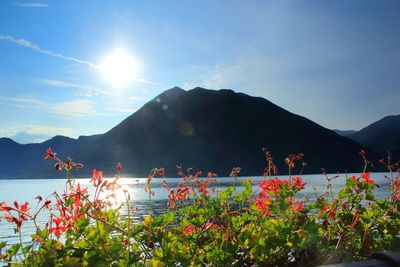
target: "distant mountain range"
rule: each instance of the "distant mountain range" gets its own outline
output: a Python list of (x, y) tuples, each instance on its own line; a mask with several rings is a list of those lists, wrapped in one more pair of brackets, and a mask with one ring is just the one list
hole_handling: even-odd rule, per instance
[(347, 137), (369, 148), (374, 151), (378, 152), (379, 154), (384, 155), (387, 151), (391, 151), (392, 154), (396, 156), (400, 156), (400, 115), (393, 115), (385, 117), (358, 131), (351, 130), (347, 131), (334, 130), (339, 134)]
[[(115, 174), (117, 162), (123, 163), (125, 175), (135, 177), (145, 177), (153, 167), (166, 167), (168, 176), (176, 176), (176, 165), (181, 164), (186, 168), (193, 167), (204, 172), (212, 171), (221, 176), (228, 176), (233, 167), (241, 166), (243, 175), (262, 175), (266, 161), (261, 150), (265, 146), (272, 154), (281, 174), (288, 172), (284, 160), (289, 153), (304, 153), (307, 164), (305, 173), (320, 173), (323, 167), (330, 172), (359, 171), (363, 168), (358, 153), (360, 149), (365, 149), (372, 158), (380, 156), (373, 151), (382, 152), (370, 143), (358, 140), (372, 140), (378, 136), (369, 133), (377, 130), (373, 127), (362, 136), (372, 136), (365, 139), (350, 138), (344, 137), (305, 118), (287, 111), (265, 99), (223, 89), (219, 91), (197, 88), (188, 91), (175, 87), (162, 93), (119, 124), (104, 134), (82, 137), (75, 139), (61, 136), (57, 136), (43, 143), (22, 145), (7, 138), (0, 138), (0, 178), (40, 178), (59, 177), (52, 168), (52, 163), (43, 160), (45, 150), (50, 146), (62, 159), (68, 155), (85, 165), (75, 176), (86, 177), (90, 175), (92, 168), (102, 169), (109, 175)], [(357, 135), (371, 126), (350, 135)], [(381, 129), (380, 134), (390, 134)], [(385, 143), (380, 143), (379, 148), (385, 147)]]
[(346, 137), (348, 137), (353, 134), (358, 132), (355, 130), (343, 130), (335, 129), (332, 131), (334, 131), (339, 135)]

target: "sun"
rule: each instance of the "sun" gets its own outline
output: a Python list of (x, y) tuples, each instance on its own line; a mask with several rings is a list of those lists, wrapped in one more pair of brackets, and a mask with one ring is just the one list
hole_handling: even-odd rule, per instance
[(136, 78), (138, 69), (137, 62), (132, 56), (120, 50), (117, 50), (105, 57), (104, 61), (102, 63), (99, 67), (100, 70), (104, 79), (112, 85), (118, 87), (124, 86), (133, 82)]

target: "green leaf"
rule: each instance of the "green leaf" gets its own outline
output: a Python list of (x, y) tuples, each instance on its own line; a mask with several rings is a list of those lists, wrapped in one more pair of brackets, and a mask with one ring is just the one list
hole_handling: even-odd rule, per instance
[(375, 198), (371, 191), (367, 191), (366, 194), (366, 200), (368, 200), (373, 201)]
[(346, 198), (348, 194), (347, 193), (346, 189), (341, 189), (338, 193), (338, 198), (341, 199)]
[(80, 229), (82, 229), (89, 225), (89, 221), (87, 219), (81, 218), (76, 222), (76, 226)]
[(18, 252), (21, 246), (21, 244), (17, 243), (13, 245), (8, 249), (8, 253), (11, 257), (16, 255)]
[(261, 238), (258, 240), (258, 244), (263, 247), (264, 247), (266, 246), (266, 242), (265, 244), (266, 239), (265, 238)]
[(27, 246), (22, 248), (23, 253), (26, 254), (28, 253), (31, 248), (32, 248), (33, 244), (31, 244)]
[(7, 245), (7, 241), (4, 241), (0, 242), (0, 252), (1, 250), (1, 249), (5, 247)]

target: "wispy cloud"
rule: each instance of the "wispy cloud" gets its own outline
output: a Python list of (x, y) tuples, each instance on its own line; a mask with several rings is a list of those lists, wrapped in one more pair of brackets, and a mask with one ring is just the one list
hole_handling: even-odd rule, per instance
[(76, 57), (70, 57), (63, 55), (59, 53), (52, 52), (52, 51), (40, 48), (39, 46), (27, 40), (21, 38), (17, 38), (13, 36), (9, 35), (0, 35), (0, 40), (8, 41), (14, 43), (23, 47), (26, 47), (31, 49), (40, 53), (70, 61), (81, 64), (84, 64), (92, 68), (98, 69), (98, 66), (88, 61), (83, 60), (75, 58)]
[(63, 134), (62, 135), (72, 136), (74, 134), (74, 130), (70, 128), (61, 127), (57, 127), (42, 125), (38, 125), (35, 124), (31, 125), (27, 125), (24, 130), (27, 133), (34, 135), (49, 135), (51, 136)]
[(45, 79), (40, 80), (45, 84), (51, 86), (65, 88), (80, 89), (85, 91), (85, 95), (87, 96), (98, 95), (115, 96), (115, 95), (112, 91), (108, 90), (91, 87), (92, 86), (82, 85), (66, 81), (59, 80)]
[(111, 113), (99, 112), (96, 108), (96, 103), (88, 100), (80, 99), (73, 100), (56, 103), (45, 102), (32, 97), (10, 97), (0, 96), (0, 100), (5, 101), (5, 103), (9, 104), (15, 107), (25, 108), (23, 109), (32, 108), (43, 109), (53, 114), (66, 118), (74, 117), (95, 116), (105, 116), (112, 115)]
[(78, 117), (94, 115), (99, 116), (97, 115), (101, 115), (96, 111), (94, 103), (90, 101), (80, 99), (76, 99), (78, 100), (67, 101), (56, 104), (52, 106), (52, 109), (53, 113), (60, 115), (64, 117)]
[(49, 7), (49, 4), (47, 4), (39, 2), (31, 2), (23, 3), (17, 2), (12, 4), (15, 6), (26, 8), (42, 8)]
[[(60, 58), (65, 60), (77, 63), (86, 65), (94, 69), (99, 70), (100, 70), (100, 66), (93, 63), (89, 61), (84, 60), (73, 57), (70, 57), (50, 50), (44, 49), (33, 43), (32, 42), (22, 38), (18, 38), (11, 35), (0, 35), (0, 40), (11, 42), (23, 47), (29, 48), (37, 52), (48, 55), (54, 57)], [(162, 86), (162, 84), (156, 83), (148, 80), (142, 77), (135, 77), (132, 81), (139, 83), (152, 86)], [(73, 87), (75, 86), (71, 86), (69, 87)]]
[(27, 106), (35, 108), (40, 108), (45, 106), (46, 104), (42, 101), (36, 98), (32, 97), (12, 97), (0, 96), (0, 100), (2, 100), (6, 101), (6, 102), (18, 107), (25, 107)]

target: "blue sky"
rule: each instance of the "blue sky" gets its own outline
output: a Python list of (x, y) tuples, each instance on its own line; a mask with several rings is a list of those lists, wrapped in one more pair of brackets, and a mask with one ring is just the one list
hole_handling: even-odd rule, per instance
[[(387, 115), (399, 114), (400, 82), (400, 2), (396, 0), (356, 1), (267, 1), (217, 1), (68, 1), (61, 0), (47, 1), (0, 0), (0, 136), (10, 137), (22, 143), (42, 141), (57, 134), (75, 137), (106, 132), (164, 90), (177, 86), (187, 89), (200, 86), (212, 89), (228, 88), (256, 96), (261, 96), (290, 111), (302, 115), (328, 128), (359, 129)], [(122, 86), (116, 86), (107, 82), (97, 67), (111, 52), (121, 50), (136, 60), (135, 79)]]

